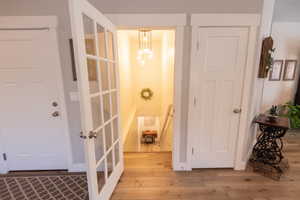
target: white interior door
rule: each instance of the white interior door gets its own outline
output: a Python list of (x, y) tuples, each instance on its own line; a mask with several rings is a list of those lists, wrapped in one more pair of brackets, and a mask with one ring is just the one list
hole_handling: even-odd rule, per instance
[(192, 143), (193, 147), (192, 164), (192, 168), (230, 168), (234, 167), (236, 144), (237, 142), (243, 84), (244, 71), (246, 64), (246, 60), (248, 40), (248, 28), (198, 28), (198, 49), (195, 55), (197, 61), (192, 70), (192, 83), (194, 97), (191, 111), (192, 129), (193, 139)]
[(120, 128), (119, 99), (119, 94), (116, 43), (116, 28), (107, 18), (85, 0), (70, 0), (70, 9), (72, 25), (72, 30), (77, 64), (78, 84), (80, 96), (81, 115), (83, 135), (86, 137), (85, 142), (85, 148), (89, 189), (89, 195), (91, 200), (104, 200), (109, 199), (123, 171), (123, 159), (121, 147)]
[(0, 101), (0, 138), (3, 149), (7, 156), (7, 162), (8, 170), (38, 170), (61, 169), (67, 169), (67, 145), (64, 123), (64, 118), (62, 114), (63, 105), (64, 101), (61, 97), (62, 89), (59, 81), (61, 76), (59, 68), (60, 67), (55, 30), (49, 30), (0, 30), (0, 92), (1, 96)]

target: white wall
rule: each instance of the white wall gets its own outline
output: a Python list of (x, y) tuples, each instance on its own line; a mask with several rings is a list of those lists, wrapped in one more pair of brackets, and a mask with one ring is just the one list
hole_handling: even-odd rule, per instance
[[(136, 58), (137, 56), (137, 52), (139, 48), (139, 44), (137, 39), (133, 37), (131, 39), (132, 49), (131, 47), (132, 57), (131, 56), (133, 68), (135, 69), (134, 74), (136, 78), (137, 83), (135, 87), (136, 91), (135, 90), (135, 94), (137, 105), (137, 109), (136, 116), (161, 116), (161, 109), (160, 105), (161, 101), (161, 80), (162, 76), (161, 71), (161, 42), (157, 40), (152, 40), (152, 50), (154, 53), (152, 60), (146, 60), (145, 65), (141, 65)], [(147, 101), (141, 98), (140, 93), (144, 88), (150, 88), (153, 92), (153, 96), (151, 100)]]
[(262, 0), (185, 0), (187, 1), (181, 0), (128, 0), (130, 1), (122, 0), (88, 0), (92, 3), (103, 12), (110, 13), (176, 13), (180, 12), (187, 13), (255, 13), (259, 12), (262, 4)]
[(276, 3), (274, 13), (274, 22), (300, 22), (300, 1), (298, 0), (276, 0)]
[[(284, 60), (289, 59), (293, 59), (300, 60), (300, 22), (274, 22), (272, 28), (272, 36), (274, 40), (274, 46), (276, 49), (274, 56), (275, 59), (282, 59)], [(267, 78), (265, 81), (263, 99), (262, 107), (262, 111), (268, 110), (272, 105), (285, 104), (286, 102), (293, 101), (296, 93), (297, 89), (299, 74), (299, 67), (297, 67), (296, 78), (294, 81), (269, 81)]]
[(128, 134), (131, 124), (134, 119), (136, 111), (136, 99), (134, 95), (135, 91), (135, 87), (136, 83), (133, 71), (131, 60), (131, 49), (130, 38), (126, 31), (118, 31), (118, 51), (119, 57), (120, 91), (120, 95), (121, 101), (120, 105), (121, 121), (121, 128), (123, 136), (123, 143), (125, 142), (127, 134)]
[[(175, 51), (174, 47), (175, 41), (175, 31), (167, 31), (163, 33), (162, 40), (162, 78), (161, 82), (162, 86), (161, 109), (162, 114), (161, 117), (161, 126), (163, 126), (165, 122), (166, 118), (168, 114), (168, 110), (170, 105), (174, 105), (174, 57)], [(168, 146), (172, 146), (173, 136), (173, 117), (171, 121), (171, 123), (166, 126), (164, 136), (161, 138), (167, 143), (164, 143)]]

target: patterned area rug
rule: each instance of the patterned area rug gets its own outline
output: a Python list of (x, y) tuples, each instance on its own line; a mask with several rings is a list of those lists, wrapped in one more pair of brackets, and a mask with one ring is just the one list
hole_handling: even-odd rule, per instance
[(5, 177), (0, 177), (0, 200), (88, 200), (88, 192), (86, 176), (84, 175), (54, 175), (52, 176), (37, 176)]

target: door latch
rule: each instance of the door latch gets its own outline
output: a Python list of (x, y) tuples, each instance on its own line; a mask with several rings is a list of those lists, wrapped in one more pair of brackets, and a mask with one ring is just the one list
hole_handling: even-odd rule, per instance
[(56, 111), (52, 113), (52, 116), (55, 117), (59, 117), (59, 115), (60, 115), (58, 111)]
[(80, 138), (85, 139), (87, 138), (85, 135), (84, 136), (82, 130), (80, 133)]
[(89, 139), (96, 138), (97, 138), (97, 133), (92, 131), (90, 131), (89, 135)]
[(89, 136), (88, 137), (84, 135), (82, 131), (80, 133), (80, 138), (85, 139), (89, 138), (90, 139), (97, 138), (97, 133), (93, 131), (91, 131), (89, 132)]
[(242, 109), (238, 108), (237, 108), (233, 110), (233, 113), (238, 114), (242, 112)]

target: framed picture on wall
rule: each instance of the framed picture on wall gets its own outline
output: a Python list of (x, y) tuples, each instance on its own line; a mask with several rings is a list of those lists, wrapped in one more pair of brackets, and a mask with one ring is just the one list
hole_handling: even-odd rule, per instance
[(281, 77), (283, 66), (284, 61), (282, 60), (275, 60), (273, 64), (273, 66), (271, 70), (270, 71), (269, 80), (272, 81), (280, 81), (281, 79)]
[(286, 60), (285, 63), (283, 78), (284, 81), (291, 81), (295, 79), (296, 71), (297, 64), (297, 60)]

